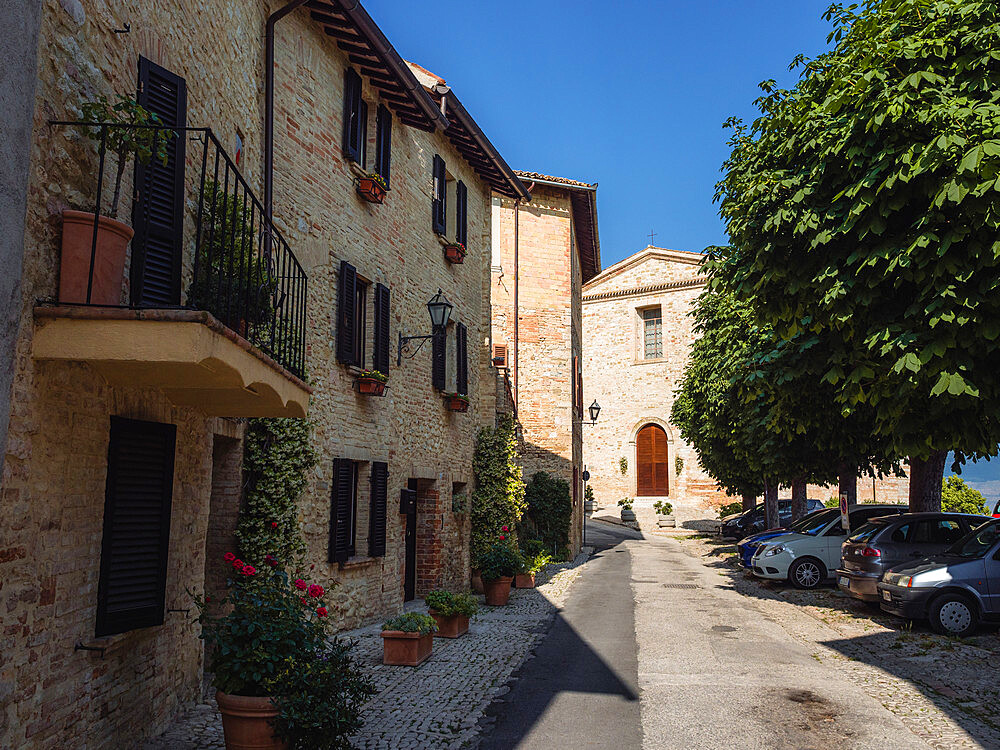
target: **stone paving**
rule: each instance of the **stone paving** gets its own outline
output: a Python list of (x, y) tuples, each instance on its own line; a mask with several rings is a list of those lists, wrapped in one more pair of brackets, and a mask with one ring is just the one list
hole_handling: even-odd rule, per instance
[[(352, 739), (359, 750), (403, 750), (421, 748), (457, 749), (475, 747), (480, 722), (492, 700), (508, 691), (506, 683), (547, 632), (558, 609), (562, 607), (573, 583), (579, 576), (589, 553), (585, 552), (569, 563), (551, 566), (539, 576), (535, 590), (513, 590), (508, 607), (483, 607), (471, 624), (469, 633), (459, 639), (435, 639), (433, 655), (418, 668), (383, 666), (381, 628), (377, 623), (342, 635), (356, 643), (354, 654), (357, 662), (373, 681), (377, 693), (364, 707), (365, 727)], [(212, 699), (183, 713), (165, 733), (141, 746), (146, 750), (224, 750), (221, 720)], [(409, 604), (408, 610), (425, 611), (422, 601)]]
[(995, 627), (984, 627), (972, 638), (956, 639), (932, 633), (925, 623), (908, 624), (827, 586), (806, 592), (778, 583), (759, 580), (742, 570), (734, 553), (736, 548), (715, 538), (687, 538), (679, 540), (685, 550), (715, 567), (742, 594), (754, 598), (763, 615), (782, 626), (792, 636), (814, 647), (813, 658), (843, 672), (847, 677), (902, 720), (911, 731), (933, 748), (1000, 748), (1000, 679), (1000, 638)]

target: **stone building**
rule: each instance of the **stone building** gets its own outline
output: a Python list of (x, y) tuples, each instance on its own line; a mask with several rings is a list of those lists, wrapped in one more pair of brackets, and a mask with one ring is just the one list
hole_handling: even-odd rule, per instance
[(494, 365), (509, 370), (516, 407), (523, 433), (522, 466), (526, 480), (540, 470), (565, 479), (571, 488), (573, 512), (570, 536), (570, 549), (576, 553), (581, 543), (583, 501), (582, 497), (584, 392), (581, 288), (601, 270), (596, 201), (597, 185), (530, 172), (516, 172), (532, 195), (527, 202), (495, 194), (493, 198), (493, 229), (491, 278), (492, 340)]
[[(301, 518), (314, 571), (333, 588), (337, 623), (345, 627), (401, 609), (404, 599), (438, 585), (462, 585), (468, 578), (468, 519), (452, 499), (469, 484), (475, 433), (494, 418), (488, 308), (492, 194), (527, 198), (527, 192), (456, 97), (439, 79), (405, 63), (359, 4), (316, 1), (270, 18), (285, 3), (85, 3), (45, 0), (38, 15), (35, 72), (17, 71), (35, 86), (25, 197), (3, 206), (6, 213), (24, 204), (21, 287), (14, 309), (13, 386), (0, 498), (0, 606), (4, 657), (0, 664), (0, 748), (120, 747), (156, 733), (202, 689), (203, 652), (189, 594), (220, 578), (221, 552), (230, 547), (240, 494), (245, 417), (309, 417), (319, 462), (309, 481)], [(75, 125), (86, 102), (117, 94), (133, 97), (170, 127), (146, 139), (160, 158), (121, 170), (118, 255), (101, 231), (100, 251), (92, 257), (94, 220), (66, 211), (109, 213), (119, 171), (112, 128), (102, 133)], [(432, 334), (427, 302), (440, 290), (453, 307), (447, 329), (410, 343), (397, 366), (398, 337)], [(363, 395), (356, 381), (364, 368), (388, 375), (387, 396)], [(360, 180), (375, 170), (390, 184), (381, 205), (362, 198)], [(443, 247), (460, 241), (467, 252), (461, 265), (445, 261)], [(448, 410), (453, 392), (469, 397), (467, 413)], [(270, 38), (274, 78), (267, 76)]]
[[(692, 308), (706, 281), (699, 271), (703, 254), (649, 247), (611, 266), (590, 280), (583, 288), (584, 378), (588, 385), (588, 398), (595, 397), (602, 407), (598, 423), (584, 432), (584, 458), (598, 505), (617, 515), (619, 499), (631, 497), (640, 525), (650, 526), (654, 520), (653, 504), (658, 500), (671, 501), (678, 522), (715, 517), (715, 508), (731, 500), (700, 467), (695, 450), (683, 440), (670, 419), (674, 393), (681, 380), (694, 338)], [(861, 477), (858, 482), (858, 501), (907, 502), (907, 480), (892, 477), (876, 481)], [(836, 488), (809, 486), (808, 496), (823, 501), (836, 494)], [(780, 498), (790, 497), (790, 489), (782, 488)]]

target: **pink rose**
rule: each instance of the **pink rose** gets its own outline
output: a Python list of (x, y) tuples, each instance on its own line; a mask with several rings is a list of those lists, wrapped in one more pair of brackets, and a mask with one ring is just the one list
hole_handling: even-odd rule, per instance
[(242, 571), (245, 575), (249, 576), (253, 576), (257, 572), (255, 568), (250, 565), (246, 565)]
[(294, 581), (294, 586), (299, 590), (306, 590), (308, 586), (304, 580), (299, 578)]
[(324, 607), (320, 607), (316, 610), (319, 617), (326, 617), (327, 615), (327, 609)]
[(228, 562), (232, 562), (236, 559), (234, 554), (231, 552), (227, 552), (224, 556), (224, 560)]

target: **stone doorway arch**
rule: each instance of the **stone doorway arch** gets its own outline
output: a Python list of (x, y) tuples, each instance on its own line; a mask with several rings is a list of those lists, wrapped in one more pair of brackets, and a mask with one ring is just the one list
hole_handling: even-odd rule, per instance
[(636, 497), (662, 497), (669, 496), (670, 475), (668, 440), (668, 432), (661, 426), (654, 423), (647, 423), (637, 431), (635, 452), (636, 460)]

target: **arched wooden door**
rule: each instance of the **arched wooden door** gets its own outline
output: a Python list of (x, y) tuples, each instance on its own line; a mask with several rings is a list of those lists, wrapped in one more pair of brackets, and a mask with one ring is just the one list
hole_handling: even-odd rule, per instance
[(665, 496), (669, 494), (668, 455), (666, 432), (656, 424), (648, 424), (638, 432), (636, 443), (637, 483), (637, 496)]

